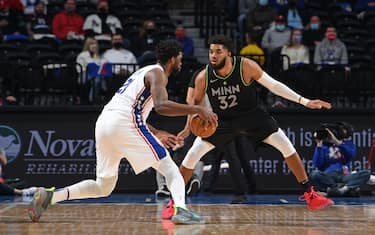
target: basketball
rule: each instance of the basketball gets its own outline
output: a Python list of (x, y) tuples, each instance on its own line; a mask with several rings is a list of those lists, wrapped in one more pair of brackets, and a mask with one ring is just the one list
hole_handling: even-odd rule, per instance
[(214, 134), (216, 130), (216, 127), (212, 125), (209, 125), (206, 130), (204, 127), (205, 121), (198, 116), (200, 115), (193, 115), (193, 116), (190, 121), (190, 129), (193, 134), (200, 137), (205, 138), (206, 138)]

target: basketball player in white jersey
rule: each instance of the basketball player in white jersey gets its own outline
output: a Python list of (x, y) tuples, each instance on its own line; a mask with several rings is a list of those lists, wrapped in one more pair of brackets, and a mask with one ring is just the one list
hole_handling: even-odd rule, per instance
[(39, 220), (43, 212), (47, 209), (48, 205), (67, 200), (102, 197), (109, 196), (114, 189), (118, 178), (118, 168), (121, 159), (125, 157), (129, 162), (137, 174), (151, 167), (165, 176), (167, 185), (170, 191), (176, 207), (172, 220), (176, 223), (183, 224), (199, 223), (203, 221), (200, 216), (186, 208), (185, 201), (185, 185), (179, 170), (162, 144), (150, 131), (146, 123), (147, 116), (153, 107), (160, 115), (171, 116), (183, 116), (195, 113), (217, 127), (217, 116), (208, 108), (201, 106), (180, 104), (169, 100), (166, 88), (168, 80), (170, 74), (181, 69), (182, 54), (180, 44), (176, 41), (170, 40), (160, 42), (157, 49), (158, 64), (147, 66), (133, 73), (113, 97), (111, 101), (105, 106), (96, 123), (95, 135), (97, 164), (96, 173), (96, 180), (85, 180), (78, 183), (58, 190), (41, 188), (36, 192), (28, 212), (30, 219), (34, 222)]

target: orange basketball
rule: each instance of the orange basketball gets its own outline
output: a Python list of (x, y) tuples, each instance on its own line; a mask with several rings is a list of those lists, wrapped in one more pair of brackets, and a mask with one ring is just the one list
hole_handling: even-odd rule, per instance
[(216, 127), (212, 125), (209, 125), (206, 130), (204, 127), (205, 121), (198, 116), (200, 115), (193, 115), (193, 116), (190, 121), (190, 129), (193, 134), (200, 137), (205, 138), (206, 138), (214, 134), (216, 130)]

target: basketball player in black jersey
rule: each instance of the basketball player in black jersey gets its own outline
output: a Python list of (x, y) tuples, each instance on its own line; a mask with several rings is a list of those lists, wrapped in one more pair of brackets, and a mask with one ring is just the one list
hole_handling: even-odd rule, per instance
[[(273, 93), (289, 100), (300, 104), (311, 109), (331, 109), (331, 104), (318, 99), (314, 100), (310, 100), (296, 93), (285, 85), (274, 79), (261, 69), (257, 63), (249, 59), (235, 56), (231, 56), (231, 43), (230, 39), (223, 35), (216, 35), (209, 39), (209, 59), (210, 63), (198, 74), (195, 82), (194, 103), (201, 104), (206, 94), (207, 94), (213, 110), (218, 116), (219, 122), (216, 132), (209, 138), (196, 138), (193, 145), (188, 152), (180, 168), (180, 170), (186, 183), (190, 179), (192, 170), (197, 162), (209, 151), (216, 147), (224, 147), (240, 133), (246, 132), (248, 137), (254, 141), (261, 141), (271, 145), (281, 152), (288, 166), (304, 189), (304, 195), (309, 210), (317, 210), (333, 204), (333, 201), (316, 193), (310, 184), (305, 170), (300, 158), (293, 145), (280, 128), (276, 122), (269, 114), (258, 107), (258, 103), (255, 85), (256, 82), (267, 88)], [(184, 131), (177, 136), (182, 137), (187, 134)]]

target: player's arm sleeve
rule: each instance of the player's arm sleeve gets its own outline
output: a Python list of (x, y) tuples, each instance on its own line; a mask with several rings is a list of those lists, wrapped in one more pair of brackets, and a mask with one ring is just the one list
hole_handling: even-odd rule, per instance
[(284, 98), (303, 105), (306, 106), (307, 104), (310, 100), (305, 98), (294, 91), (288, 87), (284, 84), (274, 79), (265, 72), (263, 70), (263, 72), (262, 76), (258, 79), (256, 81), (269, 90), (273, 93)]

